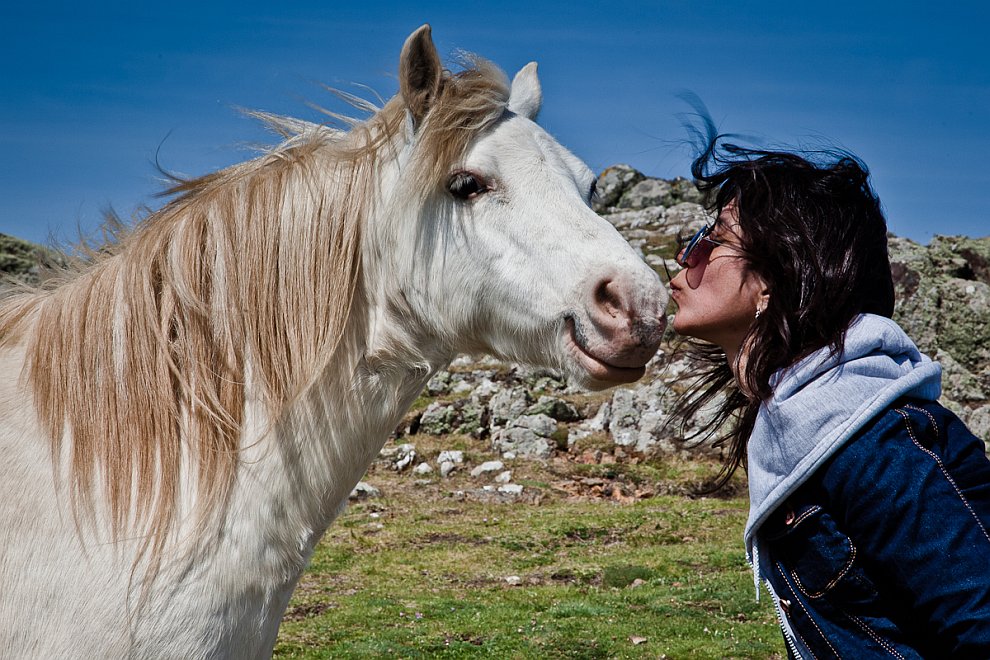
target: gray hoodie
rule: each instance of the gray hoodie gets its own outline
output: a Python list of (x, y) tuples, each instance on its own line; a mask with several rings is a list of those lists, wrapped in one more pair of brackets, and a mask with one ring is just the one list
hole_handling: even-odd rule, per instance
[(758, 581), (765, 572), (760, 565), (756, 534), (762, 523), (837, 450), (868, 422), (902, 396), (934, 401), (941, 395), (941, 367), (922, 354), (911, 340), (893, 320), (875, 315), (861, 315), (854, 319), (846, 333), (844, 351), (834, 356), (826, 347), (770, 378), (774, 394), (760, 409), (748, 445), (748, 474), (750, 498), (750, 512), (744, 535), (747, 552)]

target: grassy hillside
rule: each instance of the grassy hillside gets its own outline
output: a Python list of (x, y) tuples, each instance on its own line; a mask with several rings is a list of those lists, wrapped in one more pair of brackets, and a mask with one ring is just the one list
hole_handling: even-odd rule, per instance
[[(769, 598), (756, 602), (752, 576), (740, 543), (748, 505), (744, 497), (698, 498), (684, 495), (717, 467), (698, 460), (586, 464), (561, 455), (550, 462), (505, 461), (514, 483), (524, 486), (519, 496), (499, 493), (493, 475), (472, 477), (467, 467), (444, 479), (395, 472), (385, 460), (375, 464), (366, 479), (382, 491), (378, 497), (353, 502), (322, 540), (284, 618), (275, 655), (279, 658), (765, 658), (785, 657)], [(458, 435), (442, 439), (414, 435), (418, 455), (429, 458), (453, 444), (465, 449), (471, 466), (491, 459), (484, 442)]]

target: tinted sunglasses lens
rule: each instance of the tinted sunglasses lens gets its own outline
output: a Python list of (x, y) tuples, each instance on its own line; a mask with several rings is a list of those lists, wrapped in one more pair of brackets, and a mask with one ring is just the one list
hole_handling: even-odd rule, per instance
[(708, 240), (703, 238), (696, 243), (687, 257), (689, 267), (695, 267), (703, 263), (707, 263), (715, 246), (716, 245)]
[(709, 242), (703, 240), (711, 231), (711, 226), (706, 226), (694, 234), (679, 254), (677, 259), (678, 263), (684, 267), (694, 267), (704, 258), (710, 254), (712, 247)]

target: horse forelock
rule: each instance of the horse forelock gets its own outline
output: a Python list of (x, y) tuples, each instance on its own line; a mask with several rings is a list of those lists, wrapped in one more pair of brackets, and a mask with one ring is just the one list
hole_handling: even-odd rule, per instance
[[(25, 371), (40, 422), (51, 438), (54, 457), (67, 457), (73, 493), (92, 504), (95, 488), (104, 492), (115, 538), (131, 526), (146, 532), (144, 549), (159, 557), (177, 513), (184, 456), (194, 465), (201, 521), (222, 508), (234, 486), (247, 396), (247, 379), (272, 420), (331, 359), (361, 301), (361, 231), (378, 195), (378, 173), (384, 160), (394, 159), (406, 125), (405, 109), (397, 97), (366, 121), (345, 132), (294, 120), (267, 119), (293, 138), (255, 160), (173, 186), (170, 201), (115, 241), (94, 251), (83, 270), (57, 285), (0, 301), (0, 346), (25, 343)], [(493, 65), (477, 59), (469, 69), (444, 75), (442, 88), (415, 137), (412, 162), (422, 190), (436, 190), (475, 137), (503, 115), (510, 91), (506, 76)]]
[(456, 165), (464, 156), (471, 142), (481, 133), (489, 128), (506, 113), (511, 88), (507, 76), (491, 62), (465, 53), (462, 57), (467, 67), (456, 73), (445, 75), (437, 98), (424, 119), (417, 142), (416, 158), (413, 164), (426, 184), (422, 189), (426, 193), (442, 188), (451, 167)]

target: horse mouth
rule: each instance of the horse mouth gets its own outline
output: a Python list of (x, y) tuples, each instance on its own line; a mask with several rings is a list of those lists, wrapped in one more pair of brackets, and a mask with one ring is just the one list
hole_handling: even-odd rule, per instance
[(568, 316), (565, 322), (566, 331), (564, 339), (564, 346), (567, 353), (582, 369), (592, 380), (610, 384), (629, 383), (640, 379), (645, 373), (645, 365), (634, 367), (612, 365), (592, 354), (583, 344), (574, 317)]

